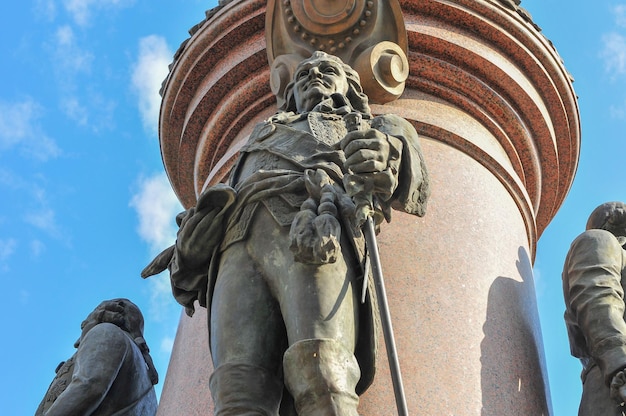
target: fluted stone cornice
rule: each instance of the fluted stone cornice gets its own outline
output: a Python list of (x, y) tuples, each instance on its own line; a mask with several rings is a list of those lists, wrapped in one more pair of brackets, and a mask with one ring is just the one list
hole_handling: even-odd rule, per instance
[[(397, 100), (383, 106), (373, 106), (374, 111), (398, 113), (411, 121), (422, 136), (445, 143), (471, 156), (496, 176), (515, 200), (526, 223), (531, 247), (561, 205), (573, 181), (579, 154), (580, 131), (578, 109), (571, 79), (553, 46), (541, 33), (526, 11), (515, 0), (400, 0), (408, 35), (410, 72), (405, 93)], [(269, 86), (269, 70), (265, 48), (265, 0), (233, 0), (220, 2), (220, 6), (207, 12), (207, 18), (190, 30), (191, 37), (178, 51), (162, 90), (163, 100), (160, 119), (160, 139), (164, 163), (173, 187), (185, 207), (192, 206), (205, 185), (223, 180), (253, 123), (275, 112), (275, 101)]]
[[(437, 138), (468, 153), (499, 177), (516, 201), (527, 222), (532, 248), (537, 238), (551, 220), (562, 203), (572, 183), (578, 162), (580, 138), (579, 114), (571, 77), (553, 46), (517, 7), (513, 11), (509, 2), (465, 0), (446, 2), (435, 0), (401, 1), (408, 32), (411, 70), (407, 84), (416, 90), (446, 102), (439, 110), (452, 106), (460, 109), (489, 131), (489, 135), (473, 135), (454, 131), (454, 122), (441, 127), (431, 123), (421, 128), (443, 128)], [(502, 161), (503, 151), (508, 161)], [(484, 139), (491, 136), (490, 144)]]

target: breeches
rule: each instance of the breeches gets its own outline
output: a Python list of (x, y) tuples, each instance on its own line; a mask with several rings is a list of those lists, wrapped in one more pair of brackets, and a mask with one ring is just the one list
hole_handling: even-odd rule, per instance
[(211, 304), (210, 338), (212, 356), (215, 368), (225, 364), (247, 364), (261, 367), (276, 375), (281, 373), (283, 354), (288, 347), (299, 341), (313, 339), (333, 339), (350, 352), (354, 352), (357, 337), (358, 319), (358, 292), (360, 288), (356, 281), (359, 274), (349, 241), (343, 237), (341, 253), (334, 264), (310, 265), (295, 262), (290, 248), (289, 228), (278, 226), (265, 207), (260, 205), (250, 226), (247, 239), (229, 246), (221, 255), (219, 269)]

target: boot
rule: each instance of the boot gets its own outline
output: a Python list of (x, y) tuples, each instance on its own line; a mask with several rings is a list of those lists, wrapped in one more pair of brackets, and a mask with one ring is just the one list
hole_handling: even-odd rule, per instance
[(261, 367), (245, 364), (225, 364), (219, 366), (210, 377), (209, 384), (215, 406), (214, 416), (278, 416), (283, 388), (283, 384), (280, 379)]
[(283, 365), (285, 384), (294, 399), (296, 409), (299, 416), (358, 416), (357, 409), (359, 399), (355, 391), (356, 385), (360, 378), (360, 370), (355, 356), (338, 342), (331, 339), (312, 339), (296, 342), (284, 353)]

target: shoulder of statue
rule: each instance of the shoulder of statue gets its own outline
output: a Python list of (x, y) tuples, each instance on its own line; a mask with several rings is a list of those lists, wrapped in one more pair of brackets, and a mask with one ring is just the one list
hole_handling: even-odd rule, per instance
[(569, 252), (569, 257), (591, 258), (592, 257), (611, 258), (624, 257), (624, 250), (622, 246), (626, 239), (620, 239), (608, 231), (600, 229), (590, 229), (580, 234), (572, 243)]
[(621, 245), (619, 239), (609, 231), (601, 229), (591, 229), (585, 231), (578, 236), (573, 242), (580, 242), (593, 243), (601, 245)]
[(391, 135), (412, 136), (417, 136), (416, 130), (410, 122), (398, 115), (394, 114), (385, 114), (374, 117), (370, 122), (371, 127)]

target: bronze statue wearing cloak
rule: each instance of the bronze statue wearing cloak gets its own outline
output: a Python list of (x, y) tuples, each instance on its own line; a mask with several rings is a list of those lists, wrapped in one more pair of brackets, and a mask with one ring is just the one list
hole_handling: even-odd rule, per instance
[(285, 92), (285, 103), (280, 112), (255, 128), (231, 173), (229, 185), (217, 185), (202, 192), (196, 206), (177, 217), (180, 228), (176, 244), (165, 251), (144, 270), (143, 276), (154, 274), (169, 266), (174, 296), (192, 314), (195, 301), (208, 308), (211, 355), (215, 370), (209, 382), (215, 405), (215, 415), (289, 415), (330, 415), (357, 416), (358, 396), (372, 383), (376, 350), (376, 317), (373, 289), (361, 304), (361, 288), (370, 282), (363, 267), (365, 254), (358, 199), (371, 196), (371, 212), (377, 224), (390, 219), (391, 208), (423, 216), (429, 192), (427, 173), (415, 129), (409, 122), (395, 115), (372, 116), (357, 73), (337, 57), (317, 52), (299, 64)]

